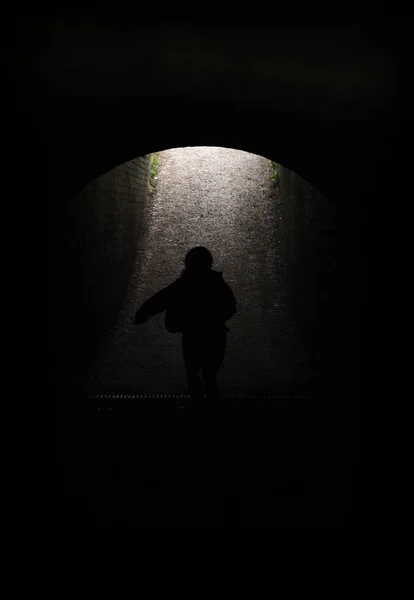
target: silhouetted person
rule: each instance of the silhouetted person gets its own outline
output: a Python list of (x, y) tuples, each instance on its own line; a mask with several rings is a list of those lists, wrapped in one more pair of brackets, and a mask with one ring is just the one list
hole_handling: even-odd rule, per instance
[(165, 325), (170, 333), (183, 332), (182, 340), (183, 356), (186, 370), (188, 389), (193, 404), (197, 406), (203, 395), (203, 386), (198, 374), (201, 369), (207, 399), (216, 400), (220, 396), (216, 378), (225, 354), (228, 328), (224, 325), (236, 312), (236, 300), (230, 287), (224, 280), (221, 271), (212, 270), (213, 257), (206, 248), (200, 246), (190, 249), (185, 258), (185, 268), (178, 279), (146, 301), (136, 313), (135, 320), (136, 325), (145, 322), (150, 317), (166, 310)]

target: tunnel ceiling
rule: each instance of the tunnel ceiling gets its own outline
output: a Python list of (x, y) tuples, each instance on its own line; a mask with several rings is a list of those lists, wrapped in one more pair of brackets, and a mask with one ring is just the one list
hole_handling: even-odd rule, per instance
[(250, 28), (194, 28), (180, 24), (173, 26), (162, 23), (143, 26), (115, 19), (111, 23), (53, 19), (26, 36), (24, 27), (16, 38), (18, 45), (9, 48), (8, 57), (34, 126), (47, 133), (48, 159), (58, 177), (71, 174), (72, 189), (81, 187), (91, 179), (136, 156), (173, 147), (209, 145), (237, 148), (270, 158), (297, 172), (328, 196), (335, 195), (336, 180), (343, 171), (343, 155), (351, 151), (356, 160), (370, 154), (365, 148), (375, 142), (379, 124), (383, 134), (396, 125), (392, 116), (396, 104), (398, 63), (399, 57), (379, 35), (355, 25), (338, 25), (330, 29), (323, 25), (270, 28), (253, 23)]

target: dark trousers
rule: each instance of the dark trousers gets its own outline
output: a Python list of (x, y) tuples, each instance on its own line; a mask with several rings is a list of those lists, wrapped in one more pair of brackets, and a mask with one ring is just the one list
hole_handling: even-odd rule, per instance
[[(203, 384), (204, 382), (205, 394), (207, 399), (212, 400), (219, 398), (219, 391), (217, 381), (217, 375), (223, 361), (226, 349), (227, 335), (227, 331), (223, 328), (206, 332), (198, 332), (184, 333), (182, 340), (183, 354), (186, 371), (188, 389), (191, 399), (197, 401), (203, 397)], [(199, 378), (200, 369), (202, 376), (203, 382)]]

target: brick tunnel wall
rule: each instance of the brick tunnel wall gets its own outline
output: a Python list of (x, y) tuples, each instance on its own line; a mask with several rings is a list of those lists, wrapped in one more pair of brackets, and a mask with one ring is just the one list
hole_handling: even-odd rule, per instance
[(340, 290), (338, 277), (340, 277), (339, 244), (337, 225), (337, 213), (334, 205), (316, 189), (294, 172), (280, 165), (279, 170), (280, 190), (284, 211), (285, 238), (287, 253), (288, 282), (291, 305), (297, 322), (301, 328), (314, 360), (320, 366), (325, 357), (334, 351), (333, 343), (338, 341), (337, 334), (338, 305)]
[(64, 357), (64, 364), (60, 365), (66, 373), (65, 380), (76, 377), (93, 359), (100, 340), (105, 336), (120, 307), (132, 270), (140, 227), (147, 203), (150, 155), (134, 159), (115, 168), (90, 182), (85, 188), (67, 203), (63, 217), (64, 229), (64, 264), (57, 265), (62, 293), (57, 303), (56, 326), (61, 337), (65, 340), (69, 355)]

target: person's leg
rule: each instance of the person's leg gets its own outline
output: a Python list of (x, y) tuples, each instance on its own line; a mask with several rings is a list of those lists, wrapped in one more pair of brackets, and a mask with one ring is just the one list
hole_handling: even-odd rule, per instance
[(201, 366), (201, 362), (200, 351), (196, 340), (189, 336), (183, 335), (182, 341), (183, 355), (186, 372), (188, 392), (192, 401), (199, 401), (203, 394), (203, 384), (199, 377), (199, 373)]
[(203, 365), (202, 370), (202, 374), (205, 386), (206, 396), (207, 400), (217, 400), (219, 397), (219, 389), (217, 381), (217, 375), (223, 361), (225, 354), (227, 338), (226, 330), (223, 330), (213, 334), (206, 340)]

